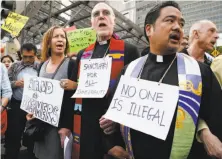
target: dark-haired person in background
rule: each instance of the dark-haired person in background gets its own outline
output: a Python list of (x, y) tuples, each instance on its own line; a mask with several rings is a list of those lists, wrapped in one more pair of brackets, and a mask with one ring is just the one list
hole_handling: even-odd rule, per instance
[[(8, 129), (6, 133), (6, 159), (17, 159), (18, 157), (21, 144), (21, 137), (23, 133), (25, 127), (26, 119), (26, 113), (22, 110), (20, 108), (21, 100), (22, 100), (24, 81), (24, 77), (27, 75), (33, 76), (37, 76), (37, 72), (39, 64), (35, 62), (35, 58), (37, 51), (37, 50), (36, 46), (31, 43), (26, 43), (21, 46), (22, 60), (14, 63), (13, 64), (8, 71), (9, 77), (10, 80), (13, 93), (10, 106), (11, 108), (8, 112)], [(30, 159), (34, 156), (32, 152), (32, 148), (27, 147), (30, 154)]]
[[(201, 117), (204, 121), (205, 120), (213, 134), (215, 134), (221, 141), (222, 137), (222, 131), (221, 127), (222, 123), (221, 116), (222, 109), (221, 90), (217, 81), (211, 70), (205, 64), (199, 63), (188, 55), (177, 52), (181, 44), (184, 33), (183, 32), (184, 20), (179, 6), (176, 2), (168, 1), (159, 4), (149, 11), (145, 19), (145, 34), (149, 39), (150, 47), (150, 51), (147, 56), (144, 56), (130, 63), (129, 66), (124, 68), (122, 75), (138, 78), (141, 74), (141, 79), (149, 81), (158, 82), (179, 87), (179, 98), (172, 96), (172, 100), (176, 98), (177, 103), (173, 113), (172, 120), (170, 124), (169, 130), (166, 134), (166, 139), (164, 140), (152, 136), (153, 134), (146, 134), (123, 125), (120, 125), (121, 129), (119, 130), (122, 132), (111, 134), (109, 140), (107, 137), (110, 149), (108, 153), (118, 158), (143, 159), (206, 159), (210, 158), (204, 149), (203, 144), (197, 142), (196, 135), (197, 133), (202, 134), (202, 131), (197, 131), (198, 122)], [(150, 116), (157, 117), (151, 109), (147, 110), (146, 111), (143, 106), (143, 113)], [(141, 125), (141, 126), (150, 128), (152, 124)], [(165, 105), (169, 109), (172, 105)], [(222, 157), (213, 155), (213, 157), (221, 158)], [(157, 91), (159, 86), (157, 84), (156, 89)], [(122, 148), (126, 146), (126, 151)], [(159, 133), (157, 129), (155, 133)]]
[(10, 55), (6, 55), (1, 58), (1, 62), (4, 64), (7, 69), (9, 69), (13, 63), (14, 61), (14, 60)]
[(179, 52), (183, 50), (183, 49), (187, 49), (188, 48), (188, 44), (189, 38), (188, 36), (184, 36), (179, 49)]

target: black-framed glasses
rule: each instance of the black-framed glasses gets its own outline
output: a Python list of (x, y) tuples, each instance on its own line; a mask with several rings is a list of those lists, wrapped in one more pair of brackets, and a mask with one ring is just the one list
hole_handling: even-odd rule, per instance
[(23, 54), (22, 58), (25, 59), (34, 59), (36, 57), (34, 56), (24, 56)]

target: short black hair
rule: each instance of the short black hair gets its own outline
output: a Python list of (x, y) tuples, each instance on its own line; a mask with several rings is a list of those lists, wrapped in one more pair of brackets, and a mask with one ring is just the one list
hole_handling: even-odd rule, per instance
[(33, 49), (35, 56), (37, 53), (37, 48), (34, 44), (30, 43), (26, 43), (22, 45), (20, 51), (22, 55), (23, 51), (23, 50), (30, 51), (32, 51)]
[(149, 24), (155, 24), (156, 21), (160, 15), (160, 13), (161, 9), (166, 7), (171, 6), (177, 8), (180, 12), (181, 10), (178, 3), (173, 1), (166, 1), (164, 2), (159, 3), (150, 10), (147, 14), (145, 18), (144, 29), (144, 33), (147, 40), (149, 43), (149, 40), (146, 34), (146, 25)]
[(10, 55), (6, 55), (1, 58), (1, 63), (5, 58), (9, 58), (12, 62), (13, 64), (14, 60)]

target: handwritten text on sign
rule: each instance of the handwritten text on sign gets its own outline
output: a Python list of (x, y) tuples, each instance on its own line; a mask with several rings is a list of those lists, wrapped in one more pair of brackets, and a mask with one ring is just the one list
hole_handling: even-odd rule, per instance
[(158, 83), (145, 80), (138, 80), (137, 78), (133, 78), (125, 76), (122, 76), (119, 83), (116, 91), (105, 117), (106, 118), (114, 121), (134, 129), (150, 135), (160, 139), (165, 140), (169, 131), (169, 130), (175, 110), (177, 103), (179, 95), (179, 90), (177, 86), (173, 86), (165, 84), (158, 85)]
[(112, 62), (112, 58), (107, 56), (106, 58), (93, 59), (87, 60), (81, 60), (80, 72), (80, 76), (77, 90), (73, 96), (73, 98), (103, 98), (107, 92), (109, 86), (111, 70)]
[(25, 111), (29, 113), (33, 113), (35, 117), (45, 122), (57, 127), (59, 122), (60, 115), (62, 102), (63, 98), (64, 89), (62, 89), (59, 83), (59, 81), (38, 77), (28, 77), (30, 76), (24, 78), (24, 89), (22, 101), (21, 106), (20, 108)]
[(22, 29), (25, 25), (27, 22), (29, 18), (30, 17), (23, 16), (19, 14), (12, 12), (10, 12), (1, 28), (16, 36), (17, 36)]
[(95, 42), (96, 38), (96, 34), (95, 30), (94, 30), (91, 28), (86, 28), (84, 29), (78, 29), (71, 31), (67, 31), (67, 35), (69, 43), (70, 48), (70, 52), (73, 53), (77, 53), (81, 50), (87, 47), (91, 44)]

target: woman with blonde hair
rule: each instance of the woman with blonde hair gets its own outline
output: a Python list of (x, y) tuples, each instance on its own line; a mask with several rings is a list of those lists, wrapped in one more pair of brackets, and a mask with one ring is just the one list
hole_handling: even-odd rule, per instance
[[(63, 28), (56, 26), (52, 26), (44, 35), (42, 45), (42, 51), (41, 53), (43, 62), (40, 66), (39, 73), (39, 77), (49, 78), (52, 79), (59, 80), (61, 87), (65, 90), (64, 93), (62, 104), (60, 117), (59, 124), (58, 128), (47, 124), (44, 127), (44, 135), (43, 139), (39, 141), (35, 141), (34, 151), (35, 155), (38, 159), (58, 159), (62, 158), (63, 154), (62, 149), (64, 145), (64, 140), (66, 136), (69, 137), (71, 133), (73, 125), (73, 112), (74, 100), (70, 98), (73, 95), (76, 88), (76, 83), (73, 79), (73, 75), (76, 70), (75, 69), (76, 66), (75, 61), (69, 58), (66, 58), (66, 54), (67, 54), (69, 50), (67, 37), (66, 33)], [(32, 114), (28, 114), (26, 117), (28, 121), (32, 120), (34, 118)]]

